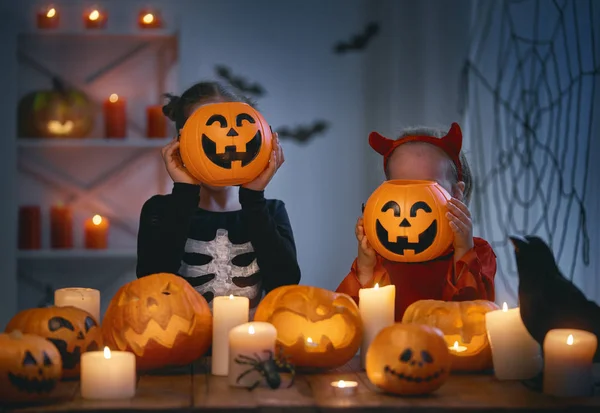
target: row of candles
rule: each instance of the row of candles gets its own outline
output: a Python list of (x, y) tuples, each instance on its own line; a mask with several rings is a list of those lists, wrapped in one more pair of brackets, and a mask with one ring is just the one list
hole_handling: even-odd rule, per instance
[[(18, 245), (19, 249), (24, 250), (33, 250), (40, 249), (42, 244), (41, 239), (41, 210), (39, 206), (35, 205), (29, 205), (19, 207), (19, 222)], [(51, 207), (50, 212), (50, 247), (54, 249), (69, 249), (73, 248), (73, 220), (71, 207), (59, 204)], [(84, 244), (86, 249), (106, 249), (108, 242), (108, 235), (110, 224), (108, 219), (99, 215), (95, 215), (86, 219), (84, 223)]]
[[(38, 10), (36, 18), (37, 27), (40, 29), (57, 29), (60, 25), (60, 13), (58, 8), (53, 5), (49, 5)], [(83, 24), (86, 29), (100, 29), (105, 27), (108, 20), (108, 16), (107, 12), (98, 7), (93, 7), (83, 11)], [(140, 28), (147, 29), (155, 29), (162, 28), (163, 22), (159, 11), (152, 9), (143, 9), (139, 12), (137, 21)]]
[[(542, 360), (540, 346), (528, 333), (521, 319), (519, 308), (508, 309), (505, 302), (502, 309), (486, 313), (486, 329), (492, 352), (495, 377), (500, 380), (519, 380), (533, 378), (543, 369), (543, 389), (545, 394), (569, 397), (590, 395), (592, 390), (592, 359), (597, 347), (597, 338), (593, 333), (574, 329), (558, 329), (549, 331), (543, 343), (544, 356)], [(236, 387), (248, 387), (261, 378), (256, 371), (239, 378), (248, 369), (247, 365), (235, 363), (240, 354), (251, 357), (257, 354), (263, 357), (270, 352), (275, 352), (277, 332), (273, 324), (261, 322), (249, 322), (249, 298), (231, 296), (215, 297), (213, 304), (213, 327), (211, 371), (213, 375), (227, 376), (230, 385)], [(102, 351), (84, 353), (81, 358), (81, 380), (82, 398), (124, 398), (133, 397), (135, 393), (135, 359), (133, 353), (123, 352), (112, 352), (107, 348)], [(376, 284), (374, 288), (364, 288), (359, 291), (359, 308), (364, 328), (361, 356), (364, 365), (364, 356), (372, 341), (382, 329), (394, 323), (395, 285), (380, 287)], [(97, 290), (72, 288), (55, 291), (55, 302), (57, 306), (77, 306), (89, 312), (99, 320), (100, 308), (100, 295)], [(336, 393), (353, 394), (358, 386), (357, 382), (340, 380), (330, 383)], [(448, 347), (449, 351), (461, 352), (467, 349), (457, 343)], [(306, 337), (306, 347), (318, 346), (316, 338)]]
[[(110, 138), (125, 138), (127, 133), (126, 100), (113, 92), (105, 101), (103, 105), (103, 110), (105, 122), (105, 137)], [(147, 124), (146, 131), (146, 137), (151, 138), (163, 138), (167, 136), (167, 127), (166, 118), (162, 111), (162, 106), (158, 105), (147, 106), (146, 113)]]

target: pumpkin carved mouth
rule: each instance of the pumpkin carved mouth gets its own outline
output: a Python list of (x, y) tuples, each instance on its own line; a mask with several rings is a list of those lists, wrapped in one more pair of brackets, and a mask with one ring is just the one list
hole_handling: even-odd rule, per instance
[(60, 352), (63, 363), (63, 369), (72, 369), (76, 368), (80, 361), (81, 354), (81, 350), (79, 346), (74, 347), (73, 351), (68, 351), (67, 346), (67, 342), (63, 340), (59, 339), (51, 338), (47, 339), (54, 344)]
[(222, 168), (228, 169), (232, 169), (232, 162), (237, 161), (241, 161), (242, 168), (254, 160), (259, 154), (262, 143), (262, 136), (260, 130), (259, 130), (250, 141), (245, 144), (245, 151), (239, 151), (235, 144), (226, 146), (223, 153), (217, 153), (217, 146), (215, 142), (209, 138), (206, 134), (202, 134), (202, 148), (208, 159), (214, 164)]
[(8, 377), (11, 384), (17, 388), (24, 391), (28, 393), (48, 393), (53, 390), (56, 384), (56, 380), (52, 379), (46, 379), (30, 378), (24, 375), (20, 375), (11, 373), (8, 373)]
[(445, 373), (443, 368), (437, 371), (430, 375), (424, 377), (409, 375), (411, 374), (405, 374), (397, 371), (393, 369), (387, 364), (384, 369), (385, 373), (392, 375), (398, 379), (403, 380), (409, 382), (419, 383), (424, 382), (430, 382), (437, 379)]
[(398, 236), (395, 242), (389, 241), (389, 235), (387, 230), (383, 226), (377, 218), (376, 223), (376, 234), (378, 239), (385, 248), (395, 254), (404, 255), (405, 250), (413, 250), (415, 254), (420, 254), (432, 245), (437, 235), (437, 220), (433, 220), (427, 229), (418, 235), (419, 242), (409, 242), (407, 236)]

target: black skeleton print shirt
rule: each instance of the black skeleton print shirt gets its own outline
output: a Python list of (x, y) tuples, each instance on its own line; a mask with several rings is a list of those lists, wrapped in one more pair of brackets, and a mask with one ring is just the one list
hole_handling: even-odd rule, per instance
[(300, 274), (292, 230), (284, 203), (278, 200), (266, 200), (262, 192), (239, 188), (239, 199), (242, 209), (238, 211), (224, 212), (213, 212), (198, 208), (200, 186), (175, 182), (171, 195), (157, 195), (146, 201), (141, 212), (138, 238), (137, 277), (163, 272), (174, 273), (184, 278), (199, 292), (204, 296), (211, 306), (214, 297), (228, 295), (245, 296), (250, 299), (250, 309), (255, 308), (263, 294), (279, 286), (300, 283)]

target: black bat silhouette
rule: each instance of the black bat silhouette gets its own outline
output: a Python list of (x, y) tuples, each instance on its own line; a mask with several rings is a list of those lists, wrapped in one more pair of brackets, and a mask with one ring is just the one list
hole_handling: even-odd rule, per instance
[(367, 25), (365, 29), (362, 33), (355, 35), (348, 41), (341, 41), (337, 43), (334, 47), (334, 53), (339, 54), (343, 54), (352, 51), (356, 51), (365, 49), (373, 37), (379, 33), (379, 24), (375, 22), (372, 22)]
[(261, 97), (265, 94), (265, 90), (260, 84), (256, 83), (251, 83), (242, 77), (234, 76), (229, 68), (222, 65), (220, 65), (215, 68), (217, 75), (228, 82), (232, 86), (244, 93), (251, 94), (257, 97)]
[(298, 126), (293, 129), (285, 126), (281, 127), (276, 131), (279, 137), (284, 138), (289, 138), (303, 143), (308, 141), (316, 135), (324, 133), (328, 129), (329, 125), (326, 121), (322, 120), (318, 120), (309, 125), (302, 125)]

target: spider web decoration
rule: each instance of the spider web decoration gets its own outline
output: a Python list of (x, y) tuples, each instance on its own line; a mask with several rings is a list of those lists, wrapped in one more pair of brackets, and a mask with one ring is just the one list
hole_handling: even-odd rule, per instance
[(588, 266), (590, 262), (589, 222), (585, 205), (590, 157), (590, 148), (593, 137), (592, 115), (596, 101), (595, 88), (600, 72), (600, 61), (596, 55), (598, 42), (597, 36), (600, 4), (588, 0), (576, 1), (505, 0), (477, 3), (473, 40), (463, 74), (463, 112), (472, 141), (469, 155), (474, 171), (474, 211), (476, 231), (492, 245), (498, 257), (497, 288), (515, 301), (518, 281), (513, 248), (507, 236), (535, 234), (547, 241), (552, 247), (562, 272), (572, 280), (578, 263)]

